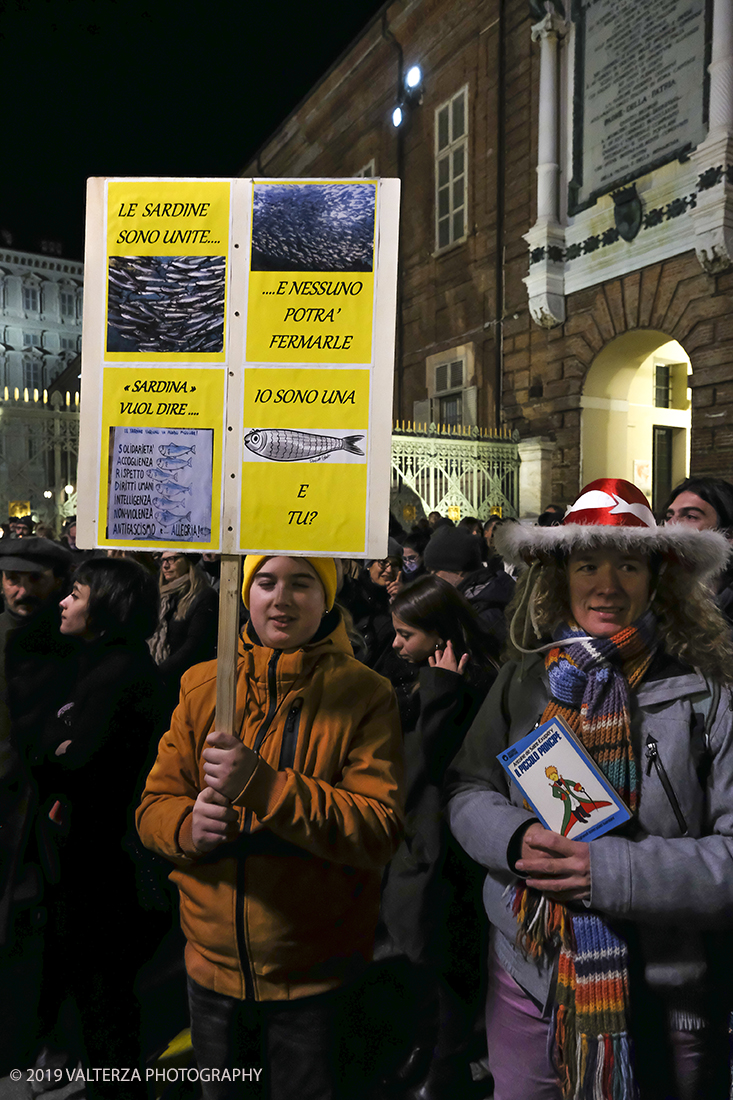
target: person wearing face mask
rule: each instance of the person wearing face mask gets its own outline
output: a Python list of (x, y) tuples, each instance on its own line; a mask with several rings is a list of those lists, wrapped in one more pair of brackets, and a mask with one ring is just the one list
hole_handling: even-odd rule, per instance
[(411, 533), (404, 538), (402, 552), (402, 560), (401, 585), (403, 586), (410, 583), (426, 573), (426, 570), (423, 559), (424, 552), (429, 540), (429, 536), (423, 533)]
[[(183, 675), (179, 705), (162, 740), (136, 816), (142, 843), (172, 862), (181, 897), (181, 923), (185, 933), (192, 1043), (199, 1069), (260, 1068), (259, 1088), (272, 1100), (332, 1100), (345, 1094), (339, 1076), (339, 1030), (350, 1004), (344, 985), (364, 968), (372, 953), (382, 871), (398, 844), (402, 818), (401, 740), (396, 705), (389, 683), (354, 659), (335, 600), (338, 570), (333, 558), (248, 555), (244, 562), (242, 596), (251, 616), (239, 641), (235, 735), (214, 730), (217, 663), (200, 664)], [(227, 1082), (201, 1073), (203, 1100), (227, 1100), (242, 1096), (242, 1081)]]

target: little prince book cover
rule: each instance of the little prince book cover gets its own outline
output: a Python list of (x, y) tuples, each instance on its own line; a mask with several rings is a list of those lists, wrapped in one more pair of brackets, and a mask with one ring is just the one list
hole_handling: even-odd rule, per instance
[(560, 718), (553, 718), (538, 727), (499, 754), (497, 758), (545, 827), (571, 839), (589, 841), (603, 835), (631, 818), (631, 813), (572, 731)]

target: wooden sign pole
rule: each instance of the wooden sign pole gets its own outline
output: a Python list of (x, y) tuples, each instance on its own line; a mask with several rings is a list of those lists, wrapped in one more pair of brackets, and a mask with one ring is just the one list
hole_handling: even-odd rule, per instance
[(237, 664), (242, 557), (237, 555), (221, 555), (217, 663), (217, 684), (215, 730), (235, 735)]

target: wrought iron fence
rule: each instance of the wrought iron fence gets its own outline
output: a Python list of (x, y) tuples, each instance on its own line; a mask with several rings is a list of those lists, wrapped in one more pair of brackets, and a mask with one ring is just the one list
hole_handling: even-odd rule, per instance
[(474, 516), (484, 521), (492, 514), (517, 517), (519, 501), (519, 473), (518, 434), (505, 430), (500, 433), (488, 433), (474, 427), (445, 428), (435, 424), (423, 425), (402, 421), (394, 425), (392, 439), (392, 468), (391, 509), (401, 522), (412, 523), (423, 512), (437, 511), (457, 521), (463, 516)]
[[(77, 472), (79, 452), (79, 394), (53, 392), (33, 390), (7, 390), (0, 391), (0, 499), (1, 519), (7, 516), (10, 502), (28, 502), (31, 512), (53, 525), (58, 517), (75, 513)], [(66, 486), (73, 486), (73, 492), (66, 493)]]

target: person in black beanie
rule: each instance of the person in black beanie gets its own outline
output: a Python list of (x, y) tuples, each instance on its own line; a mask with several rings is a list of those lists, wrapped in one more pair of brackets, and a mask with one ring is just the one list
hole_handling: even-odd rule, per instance
[(505, 572), (500, 558), (491, 558), (487, 566), (482, 565), (480, 541), (465, 528), (442, 526), (435, 531), (426, 548), (424, 555), (424, 562), (427, 569), (455, 586), (468, 600), (481, 619), (488, 632), (494, 636), (498, 653), (506, 638), (507, 629), (504, 617), (504, 611), (512, 596), (514, 588), (514, 580)]

